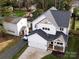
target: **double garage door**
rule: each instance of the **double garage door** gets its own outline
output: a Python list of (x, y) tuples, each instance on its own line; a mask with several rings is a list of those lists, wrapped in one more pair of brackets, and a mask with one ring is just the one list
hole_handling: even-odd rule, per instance
[(36, 42), (28, 42), (28, 45), (31, 47), (39, 48), (40, 49), (47, 50), (47, 45), (42, 43)]

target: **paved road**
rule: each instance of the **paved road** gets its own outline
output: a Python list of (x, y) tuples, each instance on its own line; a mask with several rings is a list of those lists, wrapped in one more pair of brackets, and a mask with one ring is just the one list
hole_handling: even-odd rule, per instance
[(17, 45), (12, 47), (6, 51), (4, 53), (0, 54), (0, 59), (12, 59), (13, 56), (24, 46), (27, 42), (22, 40), (18, 43), (17, 44)]

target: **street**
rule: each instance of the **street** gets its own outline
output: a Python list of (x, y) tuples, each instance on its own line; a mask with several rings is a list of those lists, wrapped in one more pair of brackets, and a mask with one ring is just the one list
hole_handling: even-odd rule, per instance
[(12, 59), (13, 56), (19, 51), (20, 51), (20, 50), (27, 42), (22, 40), (21, 39), (19, 43), (18, 43), (14, 46), (13, 46), (7, 50), (5, 51), (1, 54), (0, 55), (0, 59)]

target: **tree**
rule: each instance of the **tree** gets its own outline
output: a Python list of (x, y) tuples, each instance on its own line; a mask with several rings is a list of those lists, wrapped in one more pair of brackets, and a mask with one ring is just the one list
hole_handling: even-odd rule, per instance
[(35, 3), (38, 3), (38, 7), (39, 7), (44, 10), (46, 10), (52, 6), (54, 6), (55, 2), (54, 4), (54, 0), (34, 0)]
[(73, 31), (75, 28), (75, 24), (76, 16), (74, 12), (72, 15), (73, 19), (72, 26)]
[(32, 5), (32, 1), (30, 0), (24, 0), (24, 6), (25, 6), (28, 11), (30, 9), (28, 8)]
[(9, 6), (6, 6), (2, 8), (1, 11), (1, 15), (4, 16), (11, 16), (13, 13), (13, 7)]
[(75, 8), (74, 11), (75, 15), (79, 17), (79, 8)]
[(4, 7), (5, 6), (12, 6), (13, 4), (16, 0), (0, 0), (0, 6)]
[[(79, 17), (79, 8), (75, 8), (74, 11), (73, 15), (72, 13), (73, 20), (72, 25), (72, 29), (75, 29), (75, 22)], [(77, 19), (76, 20), (76, 18), (77, 18)]]
[(69, 4), (73, 1), (71, 0), (61, 0), (59, 4), (60, 4), (59, 9), (62, 10), (69, 10), (70, 9), (70, 5)]
[(42, 9), (37, 9), (36, 12), (33, 13), (33, 17), (34, 19), (40, 15), (44, 12)]

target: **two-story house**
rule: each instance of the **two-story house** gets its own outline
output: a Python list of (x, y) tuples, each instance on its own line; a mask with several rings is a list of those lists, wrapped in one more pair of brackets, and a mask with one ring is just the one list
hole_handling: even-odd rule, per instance
[(29, 46), (42, 49), (47, 50), (57, 51), (65, 53), (63, 52), (65, 52), (65, 48), (67, 45), (68, 39), (68, 35), (70, 27), (70, 22), (71, 18), (70, 20), (71, 14), (71, 13), (67, 11), (63, 11), (55, 10), (56, 9), (52, 10), (54, 9), (50, 9), (44, 13), (32, 22), (32, 26), (33, 32), (29, 34), (31, 35), (28, 36), (28, 44)]

